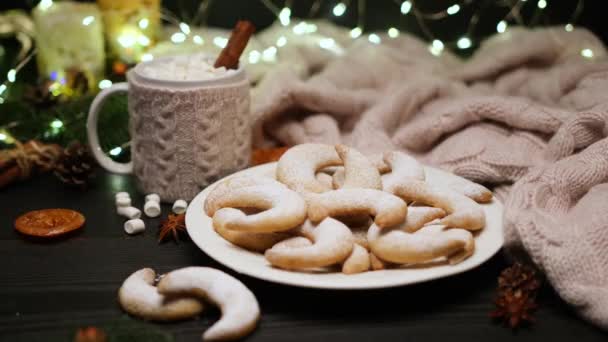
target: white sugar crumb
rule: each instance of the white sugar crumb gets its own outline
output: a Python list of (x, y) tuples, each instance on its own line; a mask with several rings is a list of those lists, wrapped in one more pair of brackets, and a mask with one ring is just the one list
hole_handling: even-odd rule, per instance
[(196, 81), (212, 79), (219, 76), (228, 75), (236, 71), (222, 67), (217, 68), (213, 67), (212, 62), (208, 57), (202, 54), (194, 54), (188, 55), (177, 56), (165, 59), (153, 61), (152, 63), (142, 65), (139, 73), (143, 76), (156, 79), (174, 81)]

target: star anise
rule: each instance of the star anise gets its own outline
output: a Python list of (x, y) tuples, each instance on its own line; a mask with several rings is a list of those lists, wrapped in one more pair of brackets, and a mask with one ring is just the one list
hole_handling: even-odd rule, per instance
[(512, 328), (517, 328), (522, 322), (532, 323), (534, 320), (533, 313), (537, 308), (536, 297), (541, 284), (538, 274), (534, 268), (520, 263), (516, 263), (502, 271), (498, 279), (498, 283), (497, 296), (495, 300), (496, 308), (490, 315), (494, 319), (501, 320)]
[(163, 242), (166, 238), (171, 237), (177, 242), (179, 241), (179, 234), (186, 231), (185, 218), (185, 213), (180, 214), (169, 214), (166, 220), (163, 221), (160, 226), (159, 236), (158, 243)]

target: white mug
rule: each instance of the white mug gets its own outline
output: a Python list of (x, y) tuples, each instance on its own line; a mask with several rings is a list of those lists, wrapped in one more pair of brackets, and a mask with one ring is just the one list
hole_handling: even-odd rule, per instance
[[(133, 173), (140, 189), (146, 193), (158, 193), (163, 201), (169, 202), (181, 198), (190, 200), (205, 187), (216, 180), (248, 166), (250, 158), (251, 135), (249, 82), (243, 68), (210, 79), (182, 81), (154, 79), (141, 74), (143, 65), (151, 67), (173, 57), (167, 57), (147, 62), (141, 63), (128, 72), (126, 83), (117, 83), (99, 93), (92, 103), (87, 120), (88, 141), (94, 156), (103, 168), (114, 173)], [(120, 163), (113, 160), (103, 152), (100, 146), (97, 128), (99, 112), (104, 101), (111, 95), (118, 92), (128, 93), (129, 127), (131, 138), (131, 162)]]

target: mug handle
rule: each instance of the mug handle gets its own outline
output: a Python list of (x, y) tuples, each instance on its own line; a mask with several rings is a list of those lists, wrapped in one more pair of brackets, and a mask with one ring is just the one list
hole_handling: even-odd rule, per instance
[(104, 153), (99, 143), (99, 137), (97, 131), (99, 112), (106, 99), (112, 94), (120, 92), (128, 92), (128, 83), (124, 82), (114, 84), (109, 88), (102, 90), (94, 99), (89, 110), (87, 121), (87, 132), (89, 145), (93, 154), (93, 155), (102, 167), (111, 172), (122, 174), (129, 174), (133, 172), (133, 165), (131, 161), (127, 163), (120, 163), (113, 160)]

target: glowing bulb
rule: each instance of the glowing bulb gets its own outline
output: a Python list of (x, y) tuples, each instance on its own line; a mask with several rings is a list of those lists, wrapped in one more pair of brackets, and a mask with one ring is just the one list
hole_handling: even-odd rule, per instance
[(436, 39), (434, 40), (433, 40), (430, 47), (429, 46), (429, 51), (434, 55), (436, 56), (440, 55), (444, 48), (444, 45), (442, 41)]
[(289, 8), (285, 7), (280, 11), (279, 16), (278, 16), (280, 21), (283, 26), (288, 26), (290, 23), (291, 10)]
[(350, 32), (350, 37), (354, 39), (360, 37), (362, 33), (362, 29), (359, 27), (354, 27)]
[(272, 62), (276, 60), (276, 55), (277, 51), (276, 47), (272, 46), (263, 51), (262, 55), (262, 59), (267, 62)]
[(149, 53), (146, 53), (141, 56), (141, 61), (145, 62), (150, 61), (154, 59), (153, 55)]
[(98, 86), (100, 89), (104, 89), (108, 88), (112, 86), (112, 81), (105, 79), (99, 82)]
[(172, 42), (177, 44), (180, 43), (184, 42), (186, 40), (186, 36), (184, 33), (180, 32), (176, 32), (170, 38)]
[(319, 46), (322, 48), (327, 49), (331, 49), (333, 46), (334, 48), (335, 43), (334, 39), (330, 38), (324, 38), (319, 41)]
[(276, 42), (276, 46), (281, 47), (285, 46), (287, 42), (287, 38), (284, 36), (282, 36), (278, 38)]
[(299, 35), (307, 33), (312, 33), (317, 31), (317, 26), (314, 24), (309, 24), (303, 21), (295, 25), (292, 30), (295, 34)]
[(15, 82), (16, 76), (16, 70), (14, 69), (10, 69), (7, 74), (7, 80), (12, 83)]
[(64, 125), (62, 121), (58, 119), (55, 119), (50, 123), (50, 127), (54, 129), (61, 129), (63, 126)]
[(5, 90), (6, 92), (7, 86), (4, 84), (0, 84), (0, 94), (1, 96), (3, 92), (4, 93)]
[(373, 34), (373, 33), (368, 36), (368, 41), (375, 44), (379, 44), (381, 42), (381, 38), (376, 34)]
[(7, 137), (6, 134), (2, 133), (0, 133), (0, 141), (5, 141)]
[(407, 14), (411, 11), (412, 7), (412, 3), (409, 1), (404, 1), (401, 5), (400, 10), (403, 15)]
[(139, 19), (138, 26), (143, 30), (144, 30), (148, 27), (149, 23), (149, 19), (145, 18), (144, 18), (140, 20)]
[(569, 23), (565, 25), (565, 31), (570, 32), (572, 32), (574, 28), (572, 24)]
[(113, 156), (117, 156), (121, 154), (122, 150), (122, 148), (120, 147), (115, 147), (109, 151), (109, 154)]
[(338, 17), (343, 15), (344, 14), (346, 10), (346, 6), (344, 3), (340, 2), (341, 3), (336, 4), (334, 8), (333, 9), (333, 14)]
[(545, 0), (539, 0), (537, 3), (538, 8), (542, 9), (546, 8), (547, 5), (547, 1)]
[(150, 43), (150, 39), (146, 36), (144, 35), (140, 35), (138, 38), (138, 43), (143, 46), (148, 46)]
[(502, 20), (497, 24), (496, 29), (498, 33), (502, 33), (506, 31), (508, 25), (507, 24), (504, 20)]
[(204, 39), (199, 35), (194, 35), (193, 38), (192, 37), (194, 43), (198, 45), (203, 45), (204, 43)]
[(252, 50), (249, 54), (248, 56), (248, 60), (250, 64), (254, 64), (258, 63), (261, 57), (261, 53), (260, 52), (256, 50)]
[(466, 49), (470, 48), (472, 44), (471, 40), (467, 37), (461, 37), (457, 42), (457, 47), (460, 49)]
[(447, 14), (449, 15), (453, 15), (459, 12), (460, 10), (460, 6), (457, 4), (455, 4), (447, 8)]
[(92, 23), (94, 22), (95, 18), (92, 16), (85, 16), (87, 17), (83, 18), (82, 23), (84, 26), (88, 26)]
[(390, 27), (388, 31), (388, 35), (390, 38), (394, 38), (398, 37), (399, 33), (399, 30), (393, 27)]
[(213, 43), (217, 46), (221, 48), (223, 48), (227, 45), (228, 41), (228, 39), (223, 37), (218, 37), (220, 36), (213, 38)]
[(51, 0), (41, 0), (41, 3), (40, 1), (39, 6), (42, 11), (46, 11), (48, 9), (53, 5), (53, 1)]
[(180, 29), (183, 33), (187, 35), (190, 34), (191, 31), (189, 25), (183, 22), (182, 21), (179, 25)]
[(588, 48), (584, 48), (586, 49), (581, 50), (580, 55), (586, 58), (593, 58), (594, 56), (594, 54), (592, 50)]

